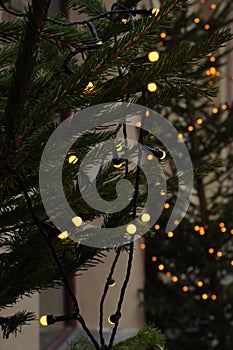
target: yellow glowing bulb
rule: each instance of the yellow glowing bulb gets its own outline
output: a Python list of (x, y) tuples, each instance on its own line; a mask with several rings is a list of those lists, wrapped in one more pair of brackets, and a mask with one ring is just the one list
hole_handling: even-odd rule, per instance
[(113, 280), (110, 280), (108, 284), (110, 288), (111, 287), (114, 287), (116, 284), (115, 280), (111, 279)]
[(225, 223), (224, 222), (220, 222), (219, 224), (219, 228), (220, 226), (221, 228), (225, 226)]
[(207, 72), (205, 72), (206, 76), (210, 76), (211, 74), (210, 70), (209, 69), (205, 71)]
[(230, 265), (233, 266), (233, 260), (231, 260)]
[(189, 128), (187, 128), (189, 132), (191, 132), (195, 129), (194, 128), (191, 124), (190, 126), (187, 127)]
[(47, 315), (44, 315), (40, 317), (40, 324), (45, 327), (48, 326), (47, 319)]
[(173, 276), (172, 278), (172, 282), (174, 282), (174, 283), (178, 282), (178, 277), (177, 276)]
[(111, 314), (108, 318), (108, 323), (112, 325), (116, 324), (115, 323), (111, 321)]
[(194, 228), (195, 231), (199, 231), (200, 227), (197, 225), (195, 225)]
[(64, 231), (58, 235), (58, 238), (63, 240), (67, 238), (69, 235), (67, 231)]
[(184, 135), (181, 133), (180, 133), (177, 135), (178, 139), (183, 139)]
[(218, 112), (218, 108), (213, 108), (212, 111), (213, 114), (217, 114)]
[(143, 242), (141, 245), (140, 243), (140, 249), (143, 250), (147, 247), (146, 246)]
[(104, 43), (100, 40), (98, 40), (96, 44), (98, 45), (102, 45)]
[(160, 35), (160, 37), (164, 39), (165, 37), (166, 39), (166, 35), (167, 36), (165, 32), (162, 32)]
[(169, 238), (172, 238), (174, 235), (175, 234), (171, 231), (169, 231), (167, 235), (168, 235)]
[(75, 155), (71, 155), (68, 160), (69, 164), (73, 164), (77, 163), (78, 159)]
[(141, 123), (139, 120), (137, 123), (136, 121), (136, 127), (140, 128), (142, 124)]
[(162, 160), (166, 158), (166, 153), (163, 149), (162, 153), (163, 151), (163, 155), (158, 159)]
[(73, 218), (72, 219), (73, 224), (77, 227), (81, 226), (82, 222), (82, 218), (78, 216), (77, 216)]
[(196, 17), (195, 19), (194, 17), (194, 23), (198, 24), (200, 22), (200, 18)]
[(200, 279), (197, 283), (198, 288), (199, 287), (202, 287), (203, 285), (203, 283)]
[(161, 196), (165, 196), (166, 192), (165, 190), (161, 190), (160, 193)]
[(147, 86), (148, 91), (153, 92), (155, 92), (157, 89), (157, 85), (154, 83), (149, 83)]
[(116, 148), (117, 152), (121, 152), (123, 148), (122, 144), (118, 144), (117, 146), (116, 144)]
[(212, 294), (211, 298), (212, 300), (216, 300), (217, 299), (217, 295), (216, 294)]
[(211, 61), (209, 62), (215, 62), (216, 60), (217, 59), (213, 56), (211, 56), (209, 60)]
[(179, 225), (179, 220), (175, 219), (174, 222), (175, 225)]
[(171, 206), (170, 205), (169, 203), (165, 203), (164, 206), (165, 209), (167, 209)]
[(151, 260), (154, 262), (157, 261), (157, 257), (156, 256), (152, 256)]
[(152, 14), (156, 16), (157, 16), (158, 12), (159, 14), (160, 9), (158, 8), (153, 8), (151, 11)]
[(213, 3), (210, 5), (210, 9), (215, 10), (217, 6), (215, 3)]
[(202, 299), (204, 300), (208, 299), (208, 295), (205, 293), (202, 294)]
[(126, 230), (128, 234), (133, 234), (131, 235), (135, 234), (137, 229), (135, 225), (133, 224), (129, 224), (126, 228)]
[(203, 236), (204, 234), (205, 236), (205, 232), (204, 228), (200, 228), (199, 233), (199, 234)]
[(121, 168), (121, 167), (123, 163), (122, 162), (118, 164), (113, 164), (113, 165), (116, 169)]
[(220, 251), (219, 251), (216, 253), (217, 257), (222, 257), (223, 253)]
[(145, 116), (148, 117), (150, 116), (150, 112), (151, 111), (147, 110)]
[(215, 75), (217, 71), (215, 67), (210, 67), (210, 71), (211, 75)]
[(188, 287), (187, 286), (183, 286), (182, 290), (184, 291), (182, 292), (187, 292), (188, 291)]
[(120, 20), (122, 21), (121, 22), (125, 24), (128, 22), (128, 19), (124, 18)]
[(159, 224), (155, 224), (154, 226), (155, 230), (159, 230), (160, 229), (160, 225)]
[(208, 254), (213, 254), (214, 253), (214, 249), (213, 248), (209, 248), (208, 252), (210, 253)]
[(221, 233), (222, 231), (223, 233), (227, 231), (227, 228), (226, 227), (222, 227), (221, 229)]
[(209, 24), (205, 24), (204, 27), (205, 30), (209, 30), (210, 29), (210, 25)]
[(141, 220), (143, 222), (149, 222), (151, 218), (149, 214), (148, 213), (144, 213), (143, 215), (142, 213)]
[(233, 229), (230, 230), (231, 235), (233, 235)]
[(148, 58), (150, 62), (156, 62), (159, 58), (159, 53), (156, 51), (151, 51), (150, 53), (149, 51)]
[(164, 270), (164, 268), (165, 268), (163, 264), (160, 264), (159, 263), (158, 268), (160, 271)]
[(154, 159), (153, 155), (150, 154), (147, 156), (147, 160), (153, 160)]
[(196, 122), (198, 125), (202, 125), (203, 123), (203, 119), (202, 118), (198, 118), (196, 121)]
[(227, 110), (228, 108), (227, 104), (224, 104), (220, 107), (224, 110)]

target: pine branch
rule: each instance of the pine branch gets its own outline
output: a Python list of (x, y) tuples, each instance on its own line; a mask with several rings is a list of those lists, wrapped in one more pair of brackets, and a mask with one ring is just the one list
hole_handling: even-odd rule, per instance
[(19, 332), (21, 332), (21, 328), (23, 325), (27, 325), (30, 320), (31, 322), (34, 318), (34, 317), (33, 313), (25, 311), (20, 311), (22, 312), (18, 312), (12, 316), (8, 317), (0, 317), (0, 325), (2, 329), (4, 338), (9, 338), (10, 333), (11, 334), (15, 334), (15, 335)]

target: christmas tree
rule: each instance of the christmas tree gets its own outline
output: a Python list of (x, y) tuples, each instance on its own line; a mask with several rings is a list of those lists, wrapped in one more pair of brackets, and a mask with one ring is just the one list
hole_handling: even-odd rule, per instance
[[(70, 23), (61, 13), (51, 17), (47, 14), (50, 4), (48, 0), (37, 1), (33, 0), (21, 13), (0, 1), (1, 8), (14, 19), (0, 23), (1, 97), (1, 122), (0, 143), (1, 165), (0, 185), (1, 197), (1, 252), (0, 256), (1, 272), (1, 284), (0, 303), (2, 308), (12, 305), (23, 295), (29, 295), (43, 289), (64, 284), (74, 305), (74, 313), (60, 318), (46, 317), (41, 320), (44, 325), (68, 319), (77, 319), (90, 340), (81, 340), (72, 346), (76, 349), (112, 349), (121, 315), (121, 309), (130, 276), (134, 249), (134, 237), (137, 227), (129, 222), (137, 219), (138, 212), (146, 201), (145, 179), (138, 166), (131, 168), (127, 162), (118, 158), (117, 132), (122, 131), (125, 149), (128, 138), (123, 118), (119, 124), (113, 117), (108, 125), (100, 128), (93, 117), (87, 113), (85, 122), (92, 126), (87, 130), (82, 128), (82, 136), (70, 145), (66, 155), (62, 153), (69, 144), (69, 137), (65, 138), (63, 143), (51, 143), (51, 154), (58, 157), (47, 162), (45, 169), (41, 164), (44, 152), (52, 134), (57, 130), (59, 115), (63, 112), (73, 114), (101, 104), (113, 108), (112, 102), (121, 108), (121, 103), (135, 104), (160, 110), (165, 106), (172, 109), (177, 98), (181, 103), (174, 106), (179, 109), (187, 95), (193, 100), (196, 96), (208, 98), (216, 96), (217, 88), (201, 78), (200, 63), (231, 40), (231, 32), (220, 25), (201, 39), (196, 35), (179, 37), (176, 28), (177, 18), (185, 18), (189, 6), (186, 1), (174, 0), (162, 1), (160, 8), (145, 9), (138, 6), (139, 1), (118, 1), (108, 10), (101, 0), (89, 1), (71, 0), (66, 3), (79, 14), (85, 14), (86, 20)], [(100, 317), (100, 342), (94, 338), (80, 313), (78, 302), (69, 285), (67, 276), (72, 272), (81, 271), (101, 262), (104, 251), (112, 249), (117, 253), (104, 288), (103, 305), (118, 257), (123, 249), (128, 251), (128, 265), (116, 312), (110, 320), (114, 325), (110, 341), (107, 345), (103, 337)], [(134, 188), (132, 203), (120, 212), (98, 211), (84, 200), (76, 183), (78, 172), (81, 177), (83, 160), (91, 149), (91, 161), (98, 166), (101, 156), (93, 147), (107, 141), (116, 146), (116, 150), (109, 165), (101, 164), (94, 180), (100, 195), (109, 202), (116, 197), (116, 185), (119, 180), (126, 179), (131, 180)], [(125, 227), (127, 240), (112, 244), (87, 244), (93, 237), (92, 231), (80, 241), (75, 234), (71, 236), (69, 231), (93, 220), (99, 220), (102, 228), (116, 229), (120, 224)], [(115, 345), (116, 349), (133, 349), (149, 345), (155, 348), (162, 348), (164, 340), (158, 330), (148, 326), (132, 338)], [(61, 225), (68, 228), (61, 231), (54, 223), (54, 217), (59, 217), (64, 205), (58, 201), (49, 214), (45, 204), (53, 202), (57, 189), (52, 180), (59, 168), (62, 158), (62, 179), (65, 195), (75, 216), (62, 215)], [(30, 311), (20, 312), (10, 317), (0, 317), (0, 323), (5, 337), (16, 332), (19, 327), (35, 317)], [(160, 143), (147, 132), (140, 131), (138, 142), (149, 147), (153, 156), (163, 161), (165, 152), (159, 148)], [(216, 163), (203, 166), (197, 162), (197, 182), (203, 173), (215, 168)], [(177, 176), (172, 174), (167, 180), (167, 189), (172, 193), (177, 190)], [(46, 184), (40, 174), (47, 171), (51, 171), (44, 198), (41, 183)], [(86, 179), (81, 187), (88, 188), (86, 199), (93, 196), (93, 183)], [(177, 45), (163, 46), (160, 42), (166, 37)], [(141, 216), (142, 226), (150, 220), (150, 215)], [(142, 125), (138, 120), (135, 126), (140, 130)], [(82, 126), (81, 112), (78, 126)], [(207, 223), (200, 223), (205, 231)], [(95, 112), (104, 113), (98, 107)]]
[[(146, 306), (148, 319), (159, 325), (167, 337), (168, 349), (228, 349), (232, 348), (233, 320), (232, 299), (233, 295), (232, 272), (233, 261), (232, 248), (232, 218), (231, 214), (232, 200), (232, 182), (231, 178), (232, 164), (232, 136), (230, 131), (232, 127), (232, 100), (227, 100), (227, 96), (221, 93), (219, 99), (207, 100), (186, 92), (182, 99), (173, 98), (172, 107), (168, 110), (161, 109), (174, 124), (179, 132), (179, 137), (187, 143), (194, 168), (200, 166), (204, 172), (196, 177), (192, 201), (188, 212), (182, 223), (173, 231), (166, 234), (164, 230), (164, 225), (174, 202), (173, 194), (168, 199), (164, 216), (154, 227), (154, 235), (147, 238), (146, 251), (147, 278), (145, 294), (147, 302)], [(194, 40), (201, 40), (212, 35), (215, 30), (231, 24), (233, 18), (229, 15), (233, 3), (200, 1), (198, 5), (196, 1), (183, 16), (178, 15), (172, 25), (166, 31), (166, 37), (161, 44), (165, 51), (179, 43)], [(226, 66), (231, 48), (230, 45), (227, 49), (216, 52), (211, 52), (204, 60), (200, 61), (195, 71), (184, 68), (181, 73), (183, 77), (189, 77), (193, 80), (199, 79), (203, 84), (211, 86), (220, 86), (220, 91), (232, 80), (227, 74)], [(205, 173), (206, 166), (213, 164), (213, 169), (209, 173)], [(169, 168), (171, 175), (174, 169)]]

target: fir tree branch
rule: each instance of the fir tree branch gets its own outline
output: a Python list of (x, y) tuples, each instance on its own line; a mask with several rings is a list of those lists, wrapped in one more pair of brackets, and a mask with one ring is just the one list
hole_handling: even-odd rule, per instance
[(17, 58), (10, 88), (8, 100), (5, 110), (4, 122), (7, 142), (10, 147), (15, 146), (14, 141), (17, 123), (21, 116), (27, 92), (27, 90), (31, 76), (34, 56), (37, 49), (41, 31), (46, 17), (48, 7), (50, 3), (50, 0), (42, 0), (39, 2), (34, 0), (28, 10), (28, 13), (25, 33)]

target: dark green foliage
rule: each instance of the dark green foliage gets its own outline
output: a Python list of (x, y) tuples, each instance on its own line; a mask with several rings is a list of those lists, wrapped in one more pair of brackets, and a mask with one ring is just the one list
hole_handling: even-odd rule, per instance
[[(160, 32), (164, 30), (171, 30), (168, 39), (172, 40), (174, 35), (172, 17), (184, 14), (188, 5), (186, 1), (176, 0), (165, 0), (158, 15), (134, 18), (133, 24), (121, 22), (120, 17), (113, 15), (93, 21), (103, 45), (97, 45), (93, 50), (88, 48), (97, 42), (86, 24), (67, 26), (67, 20), (60, 14), (56, 14), (52, 19), (47, 18), (47, 9), (49, 1), (35, 1), (26, 10), (24, 18), (16, 21), (8, 21), (0, 24), (0, 61), (1, 65), (0, 80), (0, 158), (1, 234), (0, 238), (1, 250), (0, 258), (1, 278), (0, 306), (4, 308), (16, 302), (21, 296), (62, 284), (62, 278), (43, 237), (38, 227), (42, 227), (46, 237), (58, 255), (67, 274), (88, 268), (100, 262), (105, 251), (78, 245), (68, 239), (62, 242), (57, 238), (58, 230), (51, 224), (43, 207), (39, 192), (38, 175), (41, 156), (45, 145), (49, 137), (56, 128), (60, 113), (64, 111), (75, 112), (97, 103), (130, 100), (158, 109), (164, 106), (180, 108), (175, 102), (175, 98), (213, 97), (218, 90), (195, 74), (199, 68), (199, 63), (207, 54), (220, 48), (231, 39), (230, 31), (219, 26), (211, 35), (199, 40), (192, 36), (186, 40), (178, 40), (177, 46), (171, 45), (165, 50), (161, 47), (160, 60), (153, 65), (145, 58), (150, 48), (159, 50)], [(132, 214), (132, 207), (120, 217), (111, 219), (87, 206), (74, 188), (72, 181), (77, 175), (82, 159), (90, 147), (115, 136), (108, 130), (93, 130), (72, 146), (71, 152), (79, 155), (79, 161), (75, 168), (69, 165), (66, 158), (64, 165), (64, 187), (72, 208), (84, 218), (91, 220), (102, 215), (106, 224), (126, 222), (127, 216)], [(113, 170), (111, 166), (107, 166), (99, 179), (98, 188), (103, 197), (110, 201), (114, 198), (116, 182), (125, 175), (122, 170)], [(105, 7), (101, 1), (68, 1), (71, 7), (88, 16), (95, 16), (105, 11)], [(7, 333), (16, 331), (19, 325), (31, 320), (31, 314), (25, 314), (23, 319), (17, 316), (17, 322), (7, 318), (2, 321)], [(158, 84), (158, 92), (141, 97), (141, 93), (152, 80)], [(153, 339), (153, 328), (148, 334), (145, 328), (138, 336), (142, 342), (142, 346), (146, 345), (146, 339)], [(144, 178), (140, 177), (142, 191), (139, 195), (139, 207), (143, 204), (145, 197)], [(171, 184), (170, 191), (176, 189), (176, 176), (167, 181)], [(122, 4), (132, 7), (138, 1), (121, 1)], [(28, 206), (29, 200), (37, 217), (37, 221), (32, 216), (32, 211)], [(127, 176), (132, 181), (136, 172), (132, 171)], [(94, 84), (93, 89), (85, 89), (90, 81)], [(228, 131), (230, 125), (226, 124), (224, 134), (222, 129), (223, 137)], [(78, 54), (67, 60), (71, 52)], [(74, 50), (86, 48), (81, 54)], [(147, 140), (149, 146), (156, 146), (156, 142), (151, 143)], [(29, 198), (27, 202), (25, 192)]]
[[(189, 349), (211, 349), (224, 350), (232, 348), (233, 320), (232, 297), (233, 293), (232, 274), (232, 261), (233, 257), (232, 232), (233, 223), (231, 214), (233, 197), (231, 176), (232, 170), (232, 153), (231, 149), (232, 141), (232, 101), (218, 100), (207, 100), (186, 90), (181, 98), (173, 97), (171, 109), (160, 109), (183, 135), (187, 145), (193, 162), (195, 177), (194, 194), (186, 218), (174, 231), (174, 236), (169, 238), (165, 230), (165, 224), (175, 201), (175, 197), (172, 193), (167, 200), (171, 206), (159, 220), (160, 230), (154, 230), (153, 235), (147, 238), (146, 258), (147, 274), (145, 290), (147, 319), (156, 323), (167, 336), (167, 348), (172, 350)], [(232, 6), (231, 2), (226, 3), (216, 2), (216, 10), (209, 9), (211, 2), (204, 5), (194, 3), (185, 14), (177, 17), (167, 29), (167, 36), (162, 47), (167, 52), (178, 45), (181, 47), (189, 42), (201, 44), (202, 40), (208, 40), (216, 30), (221, 30), (233, 21), (233, 17), (228, 15)], [(188, 66), (180, 71), (180, 77), (186, 81), (188, 76), (192, 81), (199, 80), (201, 86), (220, 86), (227, 81), (221, 82), (231, 45), (228, 49), (217, 52), (213, 52), (207, 57), (196, 61), (197, 65), (194, 70)], [(215, 73), (214, 68), (222, 73), (219, 78)], [(210, 25), (209, 30), (203, 30), (206, 23)], [(225, 230), (221, 231), (220, 223), (224, 223)], [(199, 18), (200, 22), (195, 25), (194, 18)], [(199, 118), (203, 119), (200, 126), (197, 122)], [(189, 126), (193, 127), (192, 131), (188, 131)], [(163, 267), (159, 270), (160, 263)]]

